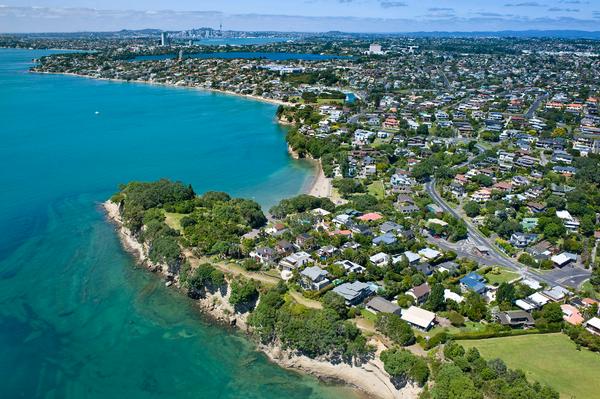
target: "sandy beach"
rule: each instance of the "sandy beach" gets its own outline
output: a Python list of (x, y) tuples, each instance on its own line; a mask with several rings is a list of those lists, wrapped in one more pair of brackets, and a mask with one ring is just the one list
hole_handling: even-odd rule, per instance
[(331, 179), (327, 178), (324, 173), (320, 159), (316, 163), (317, 172), (309, 189), (307, 194), (317, 197), (328, 198), (332, 198), (332, 186)]
[[(389, 374), (385, 371), (382, 361), (377, 357), (360, 366), (355, 366), (343, 363), (336, 364), (293, 354), (289, 351), (284, 351), (276, 346), (260, 346), (259, 349), (263, 352), (274, 362), (282, 367), (303, 372), (315, 376), (321, 380), (342, 382), (355, 388), (367, 394), (369, 398), (392, 399), (417, 399), (422, 389), (417, 386), (409, 384), (398, 390), (391, 382)], [(376, 340), (369, 343), (376, 345), (378, 354), (383, 348), (381, 343)]]

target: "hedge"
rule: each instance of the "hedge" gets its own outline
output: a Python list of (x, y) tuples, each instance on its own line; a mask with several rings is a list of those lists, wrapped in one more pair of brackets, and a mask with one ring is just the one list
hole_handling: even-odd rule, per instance
[(474, 340), (504, 337), (526, 335), (530, 335), (551, 333), (560, 332), (562, 328), (558, 327), (553, 327), (555, 328), (550, 328), (541, 330), (536, 328), (525, 330), (520, 329), (499, 331), (466, 332), (462, 332), (448, 335), (452, 340)]

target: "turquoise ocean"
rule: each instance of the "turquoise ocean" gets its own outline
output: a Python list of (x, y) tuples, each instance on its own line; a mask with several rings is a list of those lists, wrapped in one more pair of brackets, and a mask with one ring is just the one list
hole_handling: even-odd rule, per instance
[(267, 207), (283, 197), (297, 194), (315, 173), (309, 164), (291, 159), (286, 152), (285, 133), (273, 120), (275, 105), (196, 90), (93, 80), (66, 76), (27, 73), (33, 59), (51, 51), (0, 49), (0, 364), (1, 398), (352, 398), (353, 394), (344, 388), (322, 384), (314, 378), (290, 372), (270, 363), (245, 336), (209, 322), (198, 312), (192, 301), (165, 287), (160, 279), (135, 265), (134, 260), (121, 247), (113, 227), (106, 220), (98, 204), (117, 190), (117, 185), (132, 180), (152, 180), (164, 177), (191, 183), (197, 191), (220, 190), (255, 199)]

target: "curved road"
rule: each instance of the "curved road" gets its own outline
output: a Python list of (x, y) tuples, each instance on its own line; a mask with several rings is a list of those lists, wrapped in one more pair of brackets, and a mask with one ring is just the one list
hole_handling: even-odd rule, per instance
[[(436, 180), (433, 176), (425, 185), (425, 189), (435, 203), (437, 203), (444, 211), (449, 213), (454, 217), (465, 222), (469, 238), (478, 246), (484, 247), (488, 249), (489, 256), (488, 261), (490, 260), (496, 264), (518, 272), (525, 278), (530, 278), (535, 280), (544, 282), (551, 286), (559, 285), (566, 287), (577, 287), (590, 277), (590, 272), (580, 268), (567, 267), (549, 272), (545, 274), (531, 269), (505, 254), (492, 242), (486, 237), (468, 220), (461, 215), (446, 202), (437, 191), (435, 186)], [(475, 261), (480, 261), (477, 256), (472, 255)], [(480, 151), (484, 150), (479, 144), (477, 147)], [(461, 165), (464, 166), (470, 162), (470, 160)]]

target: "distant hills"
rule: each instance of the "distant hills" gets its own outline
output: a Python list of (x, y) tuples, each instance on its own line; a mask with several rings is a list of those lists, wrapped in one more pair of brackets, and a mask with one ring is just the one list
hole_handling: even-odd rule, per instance
[(485, 37), (502, 37), (506, 38), (510, 37), (523, 38), (552, 38), (575, 39), (600, 39), (600, 31), (561, 30), (528, 30), (520, 31), (507, 30), (503, 31), (485, 31), (463, 32), (417, 32), (399, 33), (397, 34), (402, 36), (423, 37), (474, 37), (478, 38)]
[[(238, 34), (251, 34), (255, 36), (270, 36), (279, 35), (287, 37), (293, 36), (302, 37), (320, 36), (343, 37), (371, 37), (375, 38), (390, 37), (408, 37), (461, 38), (484, 38), (489, 37), (512, 38), (548, 38), (571, 39), (585, 39), (600, 40), (600, 31), (564, 30), (506, 30), (502, 31), (480, 31), (462, 32), (440, 31), (404, 32), (374, 33), (358, 33), (334, 31), (326, 32), (276, 32), (272, 31), (264, 32), (225, 31), (230, 38)], [(130, 37), (159, 36), (162, 30), (158, 29), (144, 29), (140, 30), (123, 30), (112, 32), (59, 32), (19, 34), (14, 35), (21, 36), (45, 38), (68, 38), (113, 37)]]

